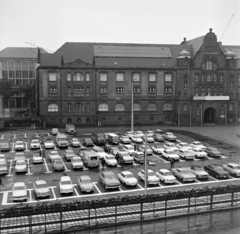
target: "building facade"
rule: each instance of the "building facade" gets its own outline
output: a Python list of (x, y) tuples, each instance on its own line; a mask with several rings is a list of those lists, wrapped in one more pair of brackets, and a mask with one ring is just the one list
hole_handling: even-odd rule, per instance
[(166, 123), (182, 125), (223, 124), (240, 123), (240, 109), (239, 105), (240, 89), (239, 61), (240, 57), (240, 46), (224, 46), (217, 41), (217, 36), (210, 30), (206, 35), (189, 41), (185, 39), (180, 45), (153, 44), (125, 44), (103, 43), (66, 43), (60, 48), (39, 67), (39, 113), (48, 124), (64, 125), (69, 122), (79, 125), (119, 125), (131, 123), (131, 110), (134, 109), (134, 124), (151, 124)]

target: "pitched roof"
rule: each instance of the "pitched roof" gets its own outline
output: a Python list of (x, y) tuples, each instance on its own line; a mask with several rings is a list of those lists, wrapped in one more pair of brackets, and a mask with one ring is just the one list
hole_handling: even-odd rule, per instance
[(205, 36), (206, 35), (195, 38), (191, 40), (186, 41), (185, 44), (186, 45), (190, 45), (191, 47), (192, 58), (194, 58), (197, 52), (203, 44)]
[[(8, 47), (0, 51), (0, 58), (18, 58), (25, 59), (23, 58), (30, 59), (37, 59), (38, 53), (38, 48), (28, 47)], [(40, 49), (41, 53), (48, 53), (48, 52), (41, 48)]]

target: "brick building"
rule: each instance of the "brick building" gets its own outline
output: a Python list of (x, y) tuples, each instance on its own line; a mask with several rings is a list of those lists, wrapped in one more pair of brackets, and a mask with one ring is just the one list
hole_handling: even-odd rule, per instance
[(172, 123), (183, 125), (199, 125), (207, 123), (219, 124), (240, 123), (240, 108), (238, 107), (240, 94), (240, 77), (239, 73), (240, 63), (240, 46), (225, 46), (218, 42), (215, 34), (210, 30), (206, 35), (192, 40), (185, 40), (179, 44), (127, 44), (105, 43), (66, 43), (47, 59), (39, 68), (39, 112), (48, 124), (63, 124), (70, 122), (79, 125), (95, 125), (99, 124), (118, 125), (131, 123), (131, 111), (133, 99), (134, 123), (141, 124)]

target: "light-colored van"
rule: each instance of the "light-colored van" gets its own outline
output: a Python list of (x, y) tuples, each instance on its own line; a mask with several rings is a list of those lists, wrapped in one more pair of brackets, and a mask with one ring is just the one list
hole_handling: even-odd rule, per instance
[(91, 150), (92, 151), (83, 151), (82, 154), (82, 158), (83, 162), (86, 167), (99, 167), (100, 165), (100, 156), (95, 152)]
[(68, 147), (69, 144), (68, 139), (66, 135), (61, 133), (58, 133), (57, 137), (56, 135), (56, 142), (59, 148), (62, 147)]
[(113, 133), (109, 133), (108, 136), (108, 142), (112, 144), (119, 144), (119, 136), (117, 134)]

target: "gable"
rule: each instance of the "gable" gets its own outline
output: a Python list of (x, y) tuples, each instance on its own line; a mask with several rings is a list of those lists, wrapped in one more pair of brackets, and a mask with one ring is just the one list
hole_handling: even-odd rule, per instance
[(92, 68), (93, 66), (94, 65), (85, 62), (79, 59), (76, 59), (75, 61), (67, 63), (64, 63), (62, 66), (62, 68)]

